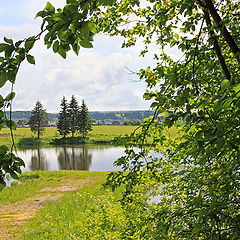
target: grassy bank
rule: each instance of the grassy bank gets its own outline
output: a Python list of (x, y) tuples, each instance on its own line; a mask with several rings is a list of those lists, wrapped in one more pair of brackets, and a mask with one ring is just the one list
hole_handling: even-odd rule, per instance
[(105, 180), (107, 173), (103, 172), (71, 171), (45, 172), (38, 171), (30, 173), (24, 173), (21, 175), (19, 180), (21, 184), (14, 183), (12, 187), (4, 189), (0, 194), (0, 239), (4, 240), (9, 239), (64, 239), (64, 235), (61, 229), (65, 228), (67, 234), (69, 233), (67, 225), (71, 219), (73, 223), (79, 219), (79, 211), (85, 211), (87, 206), (83, 204), (84, 199), (88, 202), (90, 202), (89, 196), (96, 197), (104, 194), (104, 190), (101, 190), (101, 185)]
[[(136, 126), (109, 126), (103, 125), (105, 126), (93, 126), (93, 130), (89, 134), (89, 139), (90, 143), (109, 143), (116, 137), (120, 135), (130, 134), (132, 132), (136, 129)], [(31, 132), (30, 128), (18, 128), (14, 131), (14, 137), (15, 145), (17, 146), (34, 145), (38, 145), (39, 143), (35, 135)], [(40, 140), (42, 145), (48, 145), (55, 139), (61, 138), (58, 131), (57, 131), (56, 127), (48, 127), (45, 132), (43, 136), (42, 135)], [(10, 147), (12, 143), (9, 129), (6, 128), (1, 131), (0, 138), (1, 145), (4, 144)], [(167, 135), (169, 135), (173, 137), (177, 135), (177, 128), (173, 127), (165, 131)], [(77, 138), (80, 135), (76, 135)]]

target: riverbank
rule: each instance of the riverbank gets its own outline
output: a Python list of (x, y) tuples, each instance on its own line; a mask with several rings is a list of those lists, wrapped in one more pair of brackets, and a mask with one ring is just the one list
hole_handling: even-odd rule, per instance
[[(17, 147), (21, 146), (34, 145), (38, 145), (41, 141), (41, 145), (47, 146), (55, 139), (60, 139), (61, 137), (56, 127), (46, 127), (44, 134), (40, 138), (40, 142), (36, 139), (36, 135), (31, 132), (30, 128), (18, 128), (13, 131), (15, 144)], [(93, 126), (93, 130), (89, 134), (89, 143), (106, 143), (110, 144), (113, 139), (118, 136), (121, 135), (129, 134), (135, 130), (136, 126), (108, 126), (105, 125), (101, 126)], [(9, 129), (5, 128), (1, 132), (0, 139), (1, 143), (9, 147), (12, 145), (12, 141)], [(77, 139), (81, 135), (76, 134)]]
[[(79, 221), (86, 213), (90, 217), (88, 211), (98, 206), (91, 200), (102, 198), (108, 198), (111, 196), (112, 202), (117, 205), (116, 201), (121, 192), (116, 193), (115, 195), (109, 194), (101, 189), (101, 184), (105, 181), (107, 173), (103, 172), (71, 171), (58, 171), (52, 172), (37, 171), (30, 173), (24, 173), (20, 175), (19, 182), (15, 182), (11, 188), (7, 188), (0, 192), (0, 240), (11, 239), (67, 239), (78, 230)], [(82, 230), (87, 232), (87, 223)], [(71, 222), (71, 228), (67, 225)], [(115, 221), (113, 217), (111, 221)]]
[[(60, 142), (55, 145), (61, 144), (61, 138), (60, 134), (55, 127), (47, 127), (45, 131), (43, 136), (41, 136), (40, 140), (37, 140), (35, 135), (31, 132), (30, 128), (18, 128), (13, 131), (14, 135), (14, 143), (17, 148), (35, 145), (40, 145), (47, 146), (55, 142)], [(93, 126), (93, 130), (89, 134), (88, 139), (88, 143), (99, 144), (111, 144), (113, 139), (121, 135), (131, 134), (137, 127), (135, 126), (110, 126), (105, 125), (101, 126)], [(12, 141), (9, 129), (5, 128), (1, 132), (0, 137), (1, 145), (5, 145), (11, 148)], [(175, 137), (177, 134), (177, 130), (174, 126), (170, 129), (166, 130), (166, 134)], [(76, 135), (76, 139), (75, 143), (81, 143), (81, 135)], [(79, 139), (79, 142), (76, 140)]]

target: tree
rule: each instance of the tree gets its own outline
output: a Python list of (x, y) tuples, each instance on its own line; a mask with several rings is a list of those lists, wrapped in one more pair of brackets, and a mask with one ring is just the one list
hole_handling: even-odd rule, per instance
[(78, 123), (79, 124), (78, 127), (79, 132), (81, 133), (84, 138), (85, 138), (88, 132), (92, 130), (92, 121), (90, 117), (89, 118), (89, 114), (88, 110), (87, 105), (86, 105), (84, 100), (82, 100), (82, 104), (80, 108), (79, 118)]
[(59, 114), (57, 125), (57, 129), (59, 132), (61, 136), (62, 134), (65, 139), (66, 137), (66, 136), (70, 131), (69, 121), (69, 117), (68, 106), (66, 98), (63, 95), (63, 99), (61, 101), (61, 110)]
[(76, 133), (78, 129), (78, 125), (79, 111), (80, 111), (78, 103), (73, 94), (70, 102), (68, 106), (67, 113), (69, 117), (68, 119), (69, 121), (69, 129), (72, 134), (73, 139), (74, 138), (74, 134)]
[(42, 135), (45, 129), (45, 128), (48, 124), (49, 118), (48, 118), (46, 110), (43, 107), (42, 103), (39, 101), (37, 101), (35, 106), (31, 113), (31, 115), (29, 119), (29, 124), (32, 132), (37, 133), (37, 137), (39, 140), (40, 135)]
[[(128, 173), (116, 172), (109, 175), (107, 184), (114, 188), (118, 185), (124, 184), (126, 188), (124, 200), (127, 208), (133, 211), (133, 206), (139, 202), (139, 195), (143, 198), (158, 194), (159, 204), (149, 204), (144, 213), (148, 215), (154, 229), (152, 239), (240, 239), (239, 215), (240, 167), (240, 138), (239, 118), (240, 110), (240, 88), (239, 35), (240, 31), (239, 16), (240, 2), (231, 0), (222, 1), (202, 0), (194, 1), (186, 0), (152, 1), (148, 0), (142, 5), (140, 1), (118, 1), (105, 12), (97, 21), (102, 31), (115, 35), (120, 35), (124, 37), (123, 47), (129, 47), (134, 45), (140, 37), (145, 45), (140, 54), (144, 56), (147, 52), (151, 43), (157, 45), (157, 49), (154, 55), (155, 66), (140, 70), (138, 78), (146, 80), (148, 88), (143, 97), (147, 100), (152, 100), (152, 108), (155, 112), (154, 117), (143, 123), (141, 131), (119, 140), (121, 144), (126, 144), (126, 154), (115, 163)], [(173, 139), (164, 134), (164, 129), (179, 125), (179, 130), (178, 138)], [(175, 61), (168, 52), (169, 47), (180, 50), (182, 57)], [(165, 117), (163, 122), (156, 121), (159, 115)], [(133, 223), (131, 231), (137, 231), (138, 227)], [(139, 148), (141, 152), (135, 151), (135, 146)]]

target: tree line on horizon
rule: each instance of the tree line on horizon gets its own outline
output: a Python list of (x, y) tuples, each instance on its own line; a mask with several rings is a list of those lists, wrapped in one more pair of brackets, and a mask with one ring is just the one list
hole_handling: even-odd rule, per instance
[[(76, 133), (79, 132), (84, 139), (86, 137), (88, 132), (92, 130), (92, 120), (89, 115), (88, 107), (83, 99), (80, 107), (74, 95), (73, 94), (69, 103), (68, 102), (64, 95), (62, 99), (60, 105), (61, 109), (59, 113), (57, 124), (57, 130), (64, 139), (71, 133), (73, 139)], [(31, 112), (31, 115), (28, 122), (30, 127), (31, 131), (37, 134), (38, 140), (43, 133), (49, 122), (49, 118), (46, 109), (44, 109), (43, 104), (39, 101), (37, 101), (34, 108)]]

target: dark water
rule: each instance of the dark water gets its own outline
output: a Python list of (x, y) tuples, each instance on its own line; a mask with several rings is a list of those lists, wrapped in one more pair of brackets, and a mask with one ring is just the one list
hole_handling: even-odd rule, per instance
[(124, 155), (124, 148), (120, 147), (107, 146), (103, 145), (77, 145), (72, 146), (66, 146), (46, 148), (39, 148), (20, 150), (17, 151), (17, 155), (24, 160), (26, 167), (21, 169), (24, 172), (28, 172), (38, 170), (52, 171), (61, 170), (77, 170), (100, 171), (105, 171), (120, 170), (120, 167), (113, 167), (113, 162), (123, 155)]

